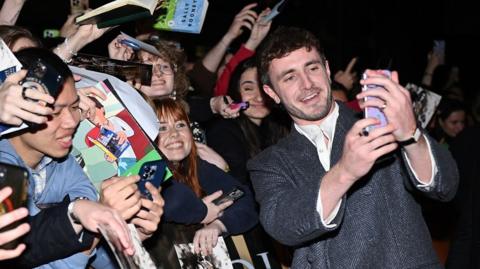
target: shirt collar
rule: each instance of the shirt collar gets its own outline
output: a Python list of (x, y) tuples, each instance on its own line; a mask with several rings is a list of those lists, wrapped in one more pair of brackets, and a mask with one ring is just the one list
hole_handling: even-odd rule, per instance
[(306, 137), (314, 144), (315, 138), (319, 134), (323, 133), (323, 135), (327, 137), (329, 141), (329, 145), (332, 142), (335, 130), (335, 126), (339, 115), (339, 105), (333, 102), (334, 107), (332, 112), (323, 120), (321, 124), (317, 125), (318, 124), (304, 125), (298, 125), (294, 122), (294, 126), (298, 132)]
[(50, 157), (46, 156), (44, 156), (35, 168), (36, 172), (41, 171), (53, 161), (54, 160)]

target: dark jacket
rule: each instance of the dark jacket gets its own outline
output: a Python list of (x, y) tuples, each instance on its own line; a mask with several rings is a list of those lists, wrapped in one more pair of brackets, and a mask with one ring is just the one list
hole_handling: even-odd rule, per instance
[[(203, 160), (199, 160), (198, 164), (200, 184), (207, 196), (221, 189), (225, 194), (235, 187), (241, 188), (245, 193), (243, 197), (238, 200), (232, 205), (225, 210), (223, 216), (219, 218), (227, 229), (229, 234), (238, 234), (246, 231), (254, 226), (258, 221), (258, 215), (255, 209), (255, 204), (253, 196), (249, 188), (241, 184), (232, 177), (213, 165)], [(190, 187), (173, 179), (170, 185), (163, 188), (162, 195), (165, 201), (164, 212), (161, 221), (185, 224), (196, 224), (201, 222), (207, 214), (207, 209), (201, 198), (198, 198)]]
[[(428, 137), (438, 170), (435, 176), (433, 187), (420, 188), (406, 164), (402, 153), (393, 155), (394, 158), (374, 166), (368, 174), (354, 184), (343, 198), (338, 213), (332, 222), (337, 226), (332, 228), (323, 225), (316, 207), (321, 181), (326, 172), (320, 163), (315, 146), (305, 137), (293, 128), (291, 134), (276, 145), (266, 150), (250, 161), (248, 165), (257, 200), (260, 205), (260, 220), (265, 229), (272, 237), (285, 244), (294, 246), (295, 250), (292, 267), (304, 269), (315, 268), (441, 268), (438, 258), (432, 247), (431, 239), (421, 213), (421, 208), (413, 195), (422, 194), (438, 200), (449, 200), (455, 195), (458, 179), (456, 165), (448, 151)], [(345, 136), (355, 121), (354, 115), (341, 105), (337, 122), (331, 154), (331, 166), (337, 163), (341, 156)]]

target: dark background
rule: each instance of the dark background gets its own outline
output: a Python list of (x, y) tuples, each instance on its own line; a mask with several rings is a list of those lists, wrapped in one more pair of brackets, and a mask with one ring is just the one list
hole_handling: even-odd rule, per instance
[[(424, 1), (418, 0), (364, 1), (328, 0), (289, 0), (287, 6), (274, 21), (273, 29), (279, 25), (299, 26), (310, 30), (316, 34), (324, 44), (332, 72), (345, 67), (352, 57), (360, 56), (356, 68), (359, 73), (365, 68), (388, 68), (399, 71), (402, 84), (420, 81), (425, 66), (427, 54), (431, 48), (434, 39), (446, 39), (446, 63), (459, 66), (464, 87), (468, 96), (479, 90), (476, 81), (478, 56), (480, 45), (480, 20), (478, 9), (474, 8), (475, 1), (457, 0)], [(178, 39), (190, 55), (200, 54), (218, 41), (227, 30), (235, 14), (244, 6), (253, 1), (235, 0), (211, 0), (201, 35), (166, 33), (168, 37)], [(17, 24), (27, 27), (40, 36), (45, 28), (59, 29), (68, 16), (70, 0), (29, 0), (25, 5)], [(122, 30), (134, 36), (135, 22), (112, 30), (101, 39), (85, 48), (85, 52), (106, 54), (106, 44)], [(272, 7), (278, 0), (260, 0), (258, 5)], [(95, 7), (107, 2), (90, 0), (90, 6)], [(243, 35), (243, 41), (249, 36)]]

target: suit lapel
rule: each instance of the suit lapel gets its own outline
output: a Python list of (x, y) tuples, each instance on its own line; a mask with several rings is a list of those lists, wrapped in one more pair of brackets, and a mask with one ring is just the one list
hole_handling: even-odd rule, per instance
[(337, 103), (339, 106), (339, 115), (336, 124), (334, 139), (332, 144), (331, 157), (330, 156), (331, 163), (331, 167), (337, 163), (342, 155), (345, 137), (348, 132), (356, 120), (351, 110), (341, 103)]

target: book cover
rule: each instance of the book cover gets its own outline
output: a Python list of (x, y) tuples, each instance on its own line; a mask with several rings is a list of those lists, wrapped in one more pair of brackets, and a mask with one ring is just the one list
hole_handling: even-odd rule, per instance
[(213, 249), (213, 254), (205, 256), (194, 252), (194, 248), (193, 243), (185, 244), (175, 244), (174, 246), (180, 266), (180, 268), (185, 269), (203, 268), (218, 269), (233, 269), (232, 261), (230, 259), (226, 244), (223, 237), (219, 237), (216, 245)]
[(152, 70), (152, 65), (145, 64), (134, 62), (118, 60), (113, 59), (106, 57), (82, 53), (78, 53), (77, 56), (72, 59), (71, 65), (86, 69), (104, 73), (112, 75), (122, 80), (127, 81), (134, 81), (139, 82), (143, 85), (149, 86), (151, 84)]
[[(21, 70), (22, 65), (14, 55), (3, 40), (0, 37), (0, 85), (5, 81), (8, 76)], [(26, 128), (27, 126), (25, 123), (20, 126), (14, 126), (6, 124), (0, 123), (0, 136), (20, 130)]]
[(164, 30), (178, 32), (193, 33), (197, 34), (201, 32), (208, 7), (208, 0), (163, 0), (159, 8), (155, 13), (155, 16), (158, 12), (158, 17), (153, 27), (159, 30)]
[(410, 92), (412, 101), (415, 114), (417, 118), (417, 122), (420, 124), (423, 129), (425, 129), (432, 118), (441, 100), (441, 96), (431, 91), (425, 89), (412, 83), (408, 83), (405, 88)]
[(158, 3), (158, 0), (116, 0), (99, 7), (76, 18), (75, 22), (80, 25), (87, 24), (97, 24), (98, 28), (103, 28), (121, 24), (127, 22), (147, 17), (152, 15)]
[[(96, 112), (94, 117), (82, 121), (79, 126), (73, 140), (73, 146), (72, 153), (85, 172), (92, 182), (98, 189), (102, 181), (113, 176), (126, 176), (139, 174), (141, 166), (146, 162), (156, 160), (165, 160), (157, 148), (151, 141), (119, 98), (111, 84), (107, 79), (95, 85), (95, 87), (101, 91), (107, 96), (106, 100), (94, 98), (97, 107)], [(168, 180), (172, 175), (167, 166), (164, 180)]]

